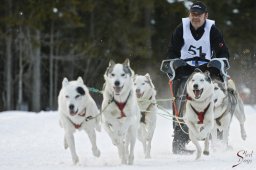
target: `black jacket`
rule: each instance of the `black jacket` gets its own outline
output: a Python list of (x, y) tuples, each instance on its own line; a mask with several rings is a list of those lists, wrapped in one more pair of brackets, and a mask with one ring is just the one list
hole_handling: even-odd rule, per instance
[[(212, 25), (210, 32), (210, 40), (211, 50), (213, 51), (213, 55), (212, 58), (225, 58), (229, 59), (229, 54), (228, 49), (225, 43), (222, 35), (215, 25)], [(171, 40), (168, 46), (168, 49), (167, 58), (172, 59), (181, 57), (181, 52), (180, 54), (181, 49), (184, 44), (183, 33), (183, 27), (182, 23), (180, 24), (179, 24), (175, 30), (172, 35)], [(195, 39), (195, 40), (199, 40), (202, 36), (204, 32), (205, 22), (201, 27), (196, 30), (193, 28), (191, 24), (190, 25), (190, 29), (192, 34)]]

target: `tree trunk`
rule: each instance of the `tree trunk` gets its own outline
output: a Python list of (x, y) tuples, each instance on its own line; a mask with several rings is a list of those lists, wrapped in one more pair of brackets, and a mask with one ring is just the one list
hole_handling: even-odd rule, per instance
[[(11, 110), (12, 108), (12, 97), (13, 93), (12, 86), (13, 82), (12, 81), (12, 45), (12, 31), (11, 29), (7, 24), (6, 29), (6, 39), (5, 37), (6, 45), (6, 62), (5, 67), (6, 77), (5, 82), (6, 82), (5, 86), (6, 94), (6, 98), (5, 109), (7, 110)], [(12, 15), (12, 2), (11, 0), (7, 0), (6, 3), (7, 3), (6, 14), (7, 16), (11, 17)]]
[(10, 34), (8, 34), (6, 38), (6, 54), (7, 60), (6, 58), (6, 63), (5, 68), (6, 66), (6, 85), (5, 83), (6, 89), (6, 110), (11, 110), (12, 108), (12, 96), (13, 92), (12, 87), (13, 82), (12, 81), (12, 49), (11, 51), (12, 45), (12, 35)]
[(145, 26), (147, 29), (148, 31), (149, 29), (149, 34), (150, 36), (147, 36), (146, 42), (147, 56), (147, 57), (152, 58), (152, 46), (151, 37), (152, 32), (151, 28), (152, 30), (151, 23), (151, 7), (147, 6), (146, 5), (144, 16), (145, 14)]
[(50, 49), (49, 64), (49, 108), (52, 109), (53, 109), (53, 58), (54, 42), (54, 38), (53, 40), (54, 34), (54, 22), (52, 19), (51, 24), (50, 40)]
[(36, 29), (34, 39), (35, 39), (34, 44), (32, 44), (33, 66), (33, 75), (32, 100), (32, 110), (36, 112), (39, 112), (41, 108), (41, 71), (41, 64), (40, 47), (40, 31)]
[(17, 107), (15, 107), (19, 110), (22, 110), (23, 96), (23, 61), (22, 63), (23, 59), (22, 52), (23, 52), (23, 48), (21, 36), (22, 32), (21, 34), (21, 30), (20, 28), (20, 33), (19, 48), (19, 78), (18, 82), (19, 80), (18, 85), (18, 96)]

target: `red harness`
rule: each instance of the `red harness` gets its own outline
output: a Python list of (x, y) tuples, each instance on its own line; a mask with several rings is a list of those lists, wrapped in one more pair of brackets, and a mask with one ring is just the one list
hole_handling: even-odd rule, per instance
[(203, 124), (204, 118), (204, 116), (208, 109), (209, 109), (210, 104), (210, 102), (206, 108), (205, 108), (203, 112), (198, 112), (190, 103), (190, 105), (193, 110), (197, 115), (199, 120), (198, 123), (199, 124)]
[(130, 96), (131, 92), (130, 92), (125, 102), (123, 103), (117, 102), (114, 98), (114, 101), (121, 113), (121, 116), (117, 118), (120, 119), (124, 117), (126, 117), (125, 112), (124, 114), (124, 109), (128, 100)]

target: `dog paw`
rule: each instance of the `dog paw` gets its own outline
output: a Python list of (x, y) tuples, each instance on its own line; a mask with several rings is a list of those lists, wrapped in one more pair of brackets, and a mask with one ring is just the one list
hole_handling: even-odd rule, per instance
[(100, 157), (101, 152), (100, 151), (99, 149), (93, 149), (92, 152), (93, 150), (93, 155), (96, 157)]
[(246, 140), (247, 136), (244, 132), (241, 136), (244, 141)]
[(209, 155), (209, 151), (203, 151), (203, 154), (208, 156)]
[(72, 157), (73, 164), (76, 165), (79, 161), (79, 159), (77, 155), (76, 155)]

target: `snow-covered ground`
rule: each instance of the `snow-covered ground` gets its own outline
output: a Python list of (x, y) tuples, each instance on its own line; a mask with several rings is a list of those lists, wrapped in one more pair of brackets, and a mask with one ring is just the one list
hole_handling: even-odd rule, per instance
[[(195, 154), (187, 156), (183, 155), (175, 155), (171, 153), (172, 130), (171, 121), (162, 117), (158, 116), (157, 125), (152, 145), (152, 159), (144, 159), (141, 142), (137, 141), (135, 151), (135, 160), (134, 165), (121, 165), (118, 156), (117, 149), (112, 144), (103, 128), (101, 133), (97, 133), (97, 142), (98, 146), (101, 151), (101, 156), (98, 158), (93, 157), (91, 151), (91, 146), (88, 140), (86, 133), (82, 131), (76, 132), (75, 137), (77, 152), (81, 162), (77, 165), (73, 165), (69, 150), (64, 150), (63, 143), (63, 137), (64, 131), (60, 127), (58, 121), (58, 116), (57, 112), (42, 112), (38, 114), (30, 112), (24, 112), (16, 111), (0, 113), (0, 169), (3, 170), (64, 170), (88, 169), (99, 170), (113, 169), (124, 170), (145, 170), (143, 169), (152, 170), (186, 170), (190, 169), (194, 170), (199, 169), (216, 170), (239, 169), (256, 169), (256, 132), (256, 109), (251, 106), (245, 106), (247, 120), (245, 126), (247, 133), (247, 140), (243, 141), (240, 136), (240, 130), (238, 122), (235, 117), (232, 122), (229, 142), (233, 149), (228, 151), (221, 149), (215, 153), (211, 152), (209, 156), (202, 156), (200, 160), (195, 161)], [(194, 145), (190, 142), (187, 148), (194, 149)], [(247, 151), (247, 156), (243, 155), (241, 150)], [(239, 163), (240, 164), (232, 169), (232, 166)], [(237, 156), (238, 151), (243, 158)]]

